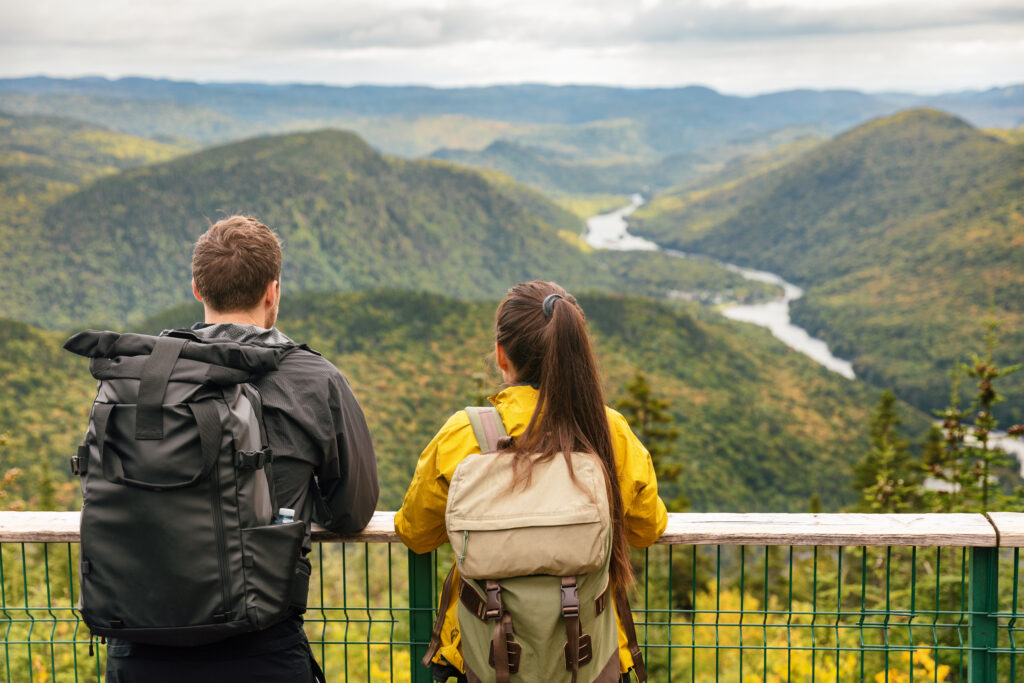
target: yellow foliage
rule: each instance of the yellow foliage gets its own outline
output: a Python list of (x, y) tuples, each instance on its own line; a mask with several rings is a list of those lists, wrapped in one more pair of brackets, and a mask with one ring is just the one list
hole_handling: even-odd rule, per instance
[(913, 653), (913, 678), (908, 672), (908, 666), (911, 662), (911, 653), (907, 652), (901, 653), (899, 659), (903, 666), (890, 667), (888, 671), (881, 671), (875, 674), (874, 679), (876, 683), (909, 683), (913, 680), (929, 680), (942, 682), (947, 681), (950, 671), (950, 667), (946, 665), (937, 665), (930, 653), (930, 649), (922, 646), (915, 649)]

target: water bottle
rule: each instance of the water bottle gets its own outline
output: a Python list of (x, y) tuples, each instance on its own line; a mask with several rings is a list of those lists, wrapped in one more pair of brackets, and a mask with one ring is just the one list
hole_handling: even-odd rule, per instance
[(295, 511), (289, 508), (281, 507), (279, 509), (277, 517), (274, 524), (284, 524), (293, 522)]

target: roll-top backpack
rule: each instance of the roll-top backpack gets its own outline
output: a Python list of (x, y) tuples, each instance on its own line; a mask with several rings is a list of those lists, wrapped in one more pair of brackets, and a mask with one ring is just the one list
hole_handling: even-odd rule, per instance
[(459, 592), (458, 614), (463, 656), (469, 681), (543, 683), (558, 681), (611, 683), (619, 680), (618, 633), (613, 605), (618, 606), (640, 681), (646, 678), (629, 607), (623, 593), (618, 601), (610, 596), (609, 572), (612, 544), (611, 515), (603, 467), (595, 454), (572, 453), (572, 472), (563, 456), (535, 462), (529, 482), (513, 487), (512, 453), (499, 451), (499, 442), (507, 436), (497, 409), (468, 407), (466, 411), (482, 452), (467, 456), (457, 467), (449, 485), (445, 521), (460, 577), (459, 585), (454, 587), (454, 567), (442, 588), (441, 610), (424, 664), (429, 665), (439, 646), (441, 627), (452, 589)]
[(291, 348), (203, 340), (184, 330), (160, 337), (88, 330), (69, 338), (64, 348), (90, 359), (90, 371), (99, 382), (86, 436), (71, 462), (72, 472), (81, 477), (82, 494), (79, 610), (93, 634), (158, 645), (193, 646), (264, 628), (304, 610), (309, 577), (308, 565), (298, 560), (306, 526), (301, 520), (277, 523), (270, 450), (263, 425), (261, 400), (251, 381), (276, 368)]

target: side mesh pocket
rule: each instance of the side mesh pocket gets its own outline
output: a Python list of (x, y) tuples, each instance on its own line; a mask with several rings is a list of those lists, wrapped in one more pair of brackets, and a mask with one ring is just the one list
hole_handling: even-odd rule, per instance
[(305, 524), (302, 520), (289, 523), (242, 529), (246, 591), (246, 606), (249, 619), (257, 629), (265, 628), (292, 614), (293, 591), (299, 560), (300, 547), (305, 534)]

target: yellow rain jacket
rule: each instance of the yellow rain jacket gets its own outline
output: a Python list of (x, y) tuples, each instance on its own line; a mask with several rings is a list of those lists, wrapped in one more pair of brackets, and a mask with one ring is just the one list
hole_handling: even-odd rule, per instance
[[(430, 552), (448, 541), (445, 525), (445, 513), (449, 483), (458, 465), (468, 455), (480, 451), (465, 410), (453, 414), (424, 450), (418, 461), (413, 479), (395, 519), (396, 533), (408, 547), (418, 553)], [(626, 538), (629, 545), (639, 548), (649, 547), (660, 537), (667, 525), (667, 510), (657, 493), (657, 483), (650, 455), (621, 414), (609, 408), (607, 412), (624, 510)], [(490, 399), (500, 414), (508, 434), (516, 436), (524, 431), (535, 409), (539, 391), (529, 386), (511, 386)], [(452, 591), (450, 603), (440, 608), (445, 610), (445, 622), (441, 632), (441, 646), (433, 661), (446, 661), (464, 672), (457, 613), (458, 591)], [(632, 659), (626, 645), (626, 635), (619, 625), (620, 670), (625, 673), (632, 665)]]

